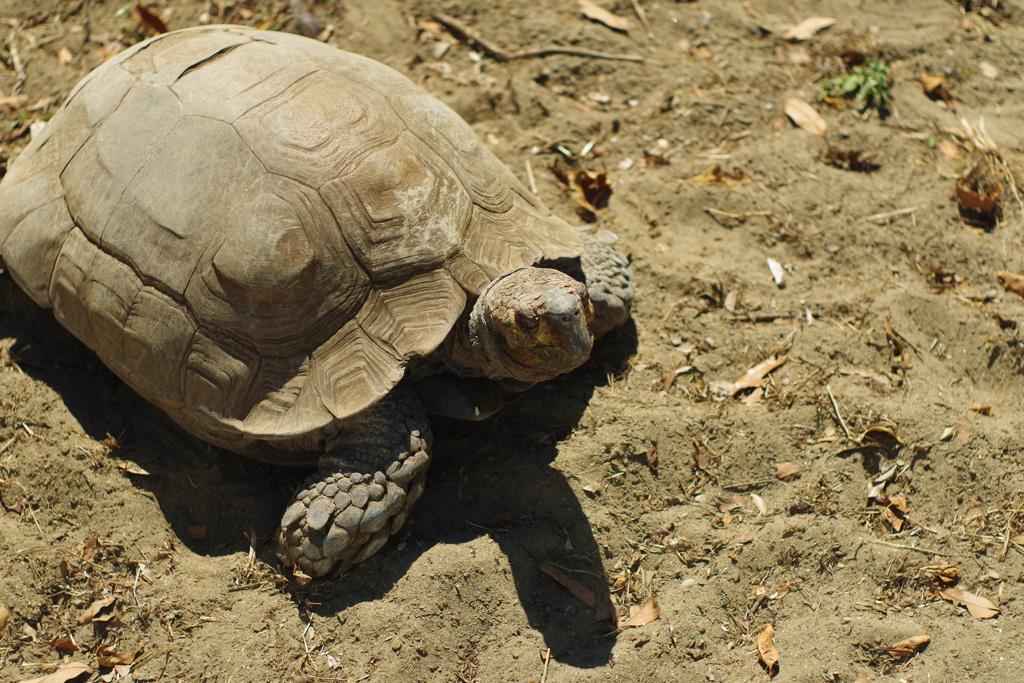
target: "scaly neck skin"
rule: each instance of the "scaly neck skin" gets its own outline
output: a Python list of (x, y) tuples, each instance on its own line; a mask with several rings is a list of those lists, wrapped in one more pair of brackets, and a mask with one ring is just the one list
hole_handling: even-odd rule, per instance
[(458, 376), (469, 377), (483, 377), (491, 379), (505, 379), (513, 376), (508, 372), (507, 364), (501, 361), (502, 350), (492, 340), (492, 333), (488, 330), (485, 311), (486, 306), (481, 296), (468, 311), (462, 315), (445, 341), (441, 350), (443, 355), (442, 361), (448, 371)]

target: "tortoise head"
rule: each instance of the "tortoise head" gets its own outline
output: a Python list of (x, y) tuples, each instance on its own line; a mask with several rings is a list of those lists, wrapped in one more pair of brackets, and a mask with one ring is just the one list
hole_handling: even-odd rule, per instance
[(507, 378), (529, 381), (544, 381), (578, 367), (590, 356), (593, 344), (594, 311), (585, 285), (564, 273), (552, 269), (528, 267), (515, 270), (494, 280), (478, 299), (471, 317), (474, 336), (485, 352)]

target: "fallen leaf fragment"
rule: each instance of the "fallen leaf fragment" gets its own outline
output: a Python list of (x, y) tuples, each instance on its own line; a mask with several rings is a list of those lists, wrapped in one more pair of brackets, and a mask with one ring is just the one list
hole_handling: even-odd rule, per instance
[(73, 56), (70, 50), (66, 47), (62, 47), (58, 52), (57, 56), (58, 58), (58, 62), (63, 65), (67, 65), (73, 60)]
[(931, 575), (936, 582), (949, 586), (954, 585), (959, 579), (959, 569), (954, 565), (946, 564), (944, 565), (932, 565), (923, 567), (922, 572)]
[(863, 173), (872, 173), (878, 170), (881, 166), (872, 160), (873, 156), (869, 153), (865, 154), (859, 150), (843, 150), (836, 148), (830, 147), (820, 156), (824, 162), (834, 167), (849, 171)]
[(966, 606), (971, 615), (976, 619), (985, 619), (992, 618), (999, 614), (1000, 610), (992, 602), (985, 598), (973, 594), (965, 590), (953, 588), (946, 588), (937, 593), (942, 598), (950, 601), (957, 605), (961, 605)]
[(955, 110), (955, 100), (950, 91), (948, 85), (948, 80), (945, 75), (937, 76), (926, 74), (921, 74), (920, 79), (925, 95), (935, 101), (941, 101), (951, 110)]
[(803, 21), (786, 31), (783, 35), (783, 39), (792, 42), (799, 42), (808, 40), (820, 31), (833, 25), (837, 21), (833, 18), (821, 17), (811, 17)]
[(801, 467), (799, 464), (788, 462), (783, 462), (776, 465), (776, 472), (775, 476), (782, 481), (791, 481), (801, 476)]
[(827, 129), (827, 124), (821, 115), (809, 104), (802, 100), (794, 98), (787, 98), (784, 104), (784, 110), (786, 114), (793, 122), (796, 125), (802, 129), (823, 137)]
[(613, 30), (625, 33), (629, 31), (630, 25), (627, 20), (594, 3), (589, 0), (578, 0), (580, 9), (583, 15), (590, 20), (598, 22)]
[(81, 676), (83, 674), (90, 673), (94, 670), (84, 663), (76, 662), (69, 662), (56, 671), (40, 678), (31, 679), (22, 681), (21, 683), (67, 683)]
[(69, 653), (77, 651), (80, 649), (72, 638), (56, 638), (51, 644), (51, 646), (60, 651)]
[(115, 596), (111, 596), (98, 600), (92, 603), (87, 610), (81, 614), (77, 622), (81, 625), (87, 624), (93, 621), (99, 621), (98, 616), (105, 609), (113, 605), (116, 600)]
[(983, 404), (979, 402), (975, 402), (970, 406), (970, 410), (974, 411), (986, 416), (991, 416), (994, 412), (994, 406), (986, 404)]
[(598, 219), (596, 212), (607, 205), (612, 189), (610, 181), (605, 173), (593, 172), (582, 169), (575, 169), (569, 170), (556, 166), (553, 170), (557, 177), (570, 188), (576, 191), (575, 199), (579, 205), (577, 210), (582, 219), (588, 222), (594, 222)]
[(732, 383), (732, 396), (734, 396), (744, 389), (761, 387), (764, 383), (765, 377), (775, 369), (779, 367), (788, 360), (788, 353), (778, 357), (772, 356), (754, 366), (749, 369), (738, 379)]
[(594, 607), (596, 603), (595, 597), (592, 591), (584, 585), (558, 568), (546, 562), (540, 561), (538, 565), (541, 571), (550, 576), (568, 590), (575, 597), (589, 607)]
[(779, 653), (773, 644), (774, 628), (771, 624), (768, 624), (757, 637), (756, 646), (759, 659), (766, 669), (770, 677), (777, 675), (779, 671)]
[(886, 648), (880, 648), (880, 651), (888, 653), (895, 659), (904, 659), (914, 654), (930, 642), (930, 636), (926, 635), (918, 635), (906, 639)]
[(689, 182), (700, 184), (717, 184), (732, 187), (738, 186), (746, 183), (750, 181), (749, 176), (741, 169), (737, 169), (729, 174), (723, 171), (719, 163), (715, 163), (700, 174), (688, 178)]
[(621, 619), (618, 625), (620, 629), (643, 626), (659, 618), (660, 614), (660, 606), (655, 596), (652, 595), (648, 602), (627, 619)]
[(123, 471), (129, 474), (142, 475), (150, 475), (151, 473), (137, 464), (130, 462), (121, 462), (116, 466)]
[(154, 35), (168, 32), (168, 28), (163, 21), (142, 3), (137, 3), (133, 11), (133, 15), (143, 28), (143, 32), (147, 35)]
[(100, 547), (101, 545), (97, 535), (93, 533), (83, 544), (81, 554), (83, 560), (90, 561)]
[(113, 651), (113, 643), (108, 643), (100, 646), (97, 651), (97, 662), (99, 666), (111, 668), (120, 665), (129, 665), (133, 663), (137, 655), (144, 647), (139, 645), (129, 652), (117, 652)]
[(1005, 290), (1019, 295), (1024, 298), (1024, 276), (1007, 271), (998, 271), (996, 274), (998, 280)]
[(759, 512), (759, 516), (767, 516), (768, 512), (767, 506), (761, 496), (755, 494), (751, 494), (751, 498), (753, 501)]

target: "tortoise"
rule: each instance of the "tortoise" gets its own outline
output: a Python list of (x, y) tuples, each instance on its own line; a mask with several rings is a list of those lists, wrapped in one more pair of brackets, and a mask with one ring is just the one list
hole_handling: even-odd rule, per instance
[(193, 435), (231, 451), (275, 463), (319, 467), (301, 485), (280, 521), (278, 557), (302, 580), (345, 569), (373, 555), (402, 525), (424, 486), (432, 442), (426, 413), (481, 420), (500, 408), (502, 391), (519, 391), (573, 369), (589, 358), (594, 338), (627, 320), (634, 291), (628, 261), (604, 240), (581, 231), (554, 215), (484, 146), (460, 116), (386, 65), (296, 35), (214, 25), (162, 34), (127, 49), (86, 76), (0, 182), (0, 257), (16, 283), (95, 353), (121, 379)]

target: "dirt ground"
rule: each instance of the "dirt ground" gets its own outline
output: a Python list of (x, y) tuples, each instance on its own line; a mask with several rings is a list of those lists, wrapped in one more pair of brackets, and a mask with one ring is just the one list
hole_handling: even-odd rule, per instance
[[(629, 23), (627, 33), (584, 17), (575, 1), (328, 0), (311, 6), (329, 43), (379, 59), (406, 74), (461, 113), (500, 157), (562, 217), (580, 223), (581, 205), (551, 168), (605, 173), (612, 192), (588, 219), (619, 235), (635, 266), (637, 299), (632, 323), (602, 342), (590, 365), (511, 400), (504, 413), (480, 424), (436, 421), (435, 465), (410, 524), (381, 552), (343, 577), (298, 588), (280, 576), (271, 545), (276, 522), (302, 472), (272, 467), (214, 449), (185, 434), (126, 387), (2, 275), (0, 298), (0, 680), (42, 678), (70, 660), (91, 667), (77, 681), (760, 681), (770, 676), (757, 651), (773, 626), (778, 681), (1020, 681), (1024, 630), (1018, 598), (1024, 591), (1024, 400), (1023, 299), (1001, 288), (997, 271), (1024, 272), (1023, 226), (1013, 184), (1003, 183), (998, 221), (961, 214), (955, 187), (970, 161), (961, 119), (985, 131), (1010, 163), (1023, 144), (1024, 9), (1000, 3), (941, 0), (711, 1), (602, 0), (603, 7)], [(82, 76), (155, 23), (113, 0), (0, 0), (0, 106), (1, 172)], [(296, 24), (287, 2), (162, 0), (148, 6), (170, 29), (224, 21), (287, 29)], [(866, 57), (891, 64), (893, 99), (888, 116), (818, 101), (818, 85)], [(470, 47), (430, 16), (442, 11), (503, 51), (554, 46), (644, 57), (640, 62), (561, 54), (502, 61), (479, 44)], [(790, 97), (811, 104), (828, 123), (824, 138), (794, 125), (783, 111)], [(815, 15), (836, 21), (804, 42), (788, 42), (784, 31)], [(774, 357), (778, 364), (758, 387), (741, 388), (746, 371)], [(608, 601), (635, 624), (617, 630), (608, 618)], [(891, 647), (916, 635), (931, 637), (918, 651)], [(785, 272), (782, 284), (773, 280), (769, 258)]]

